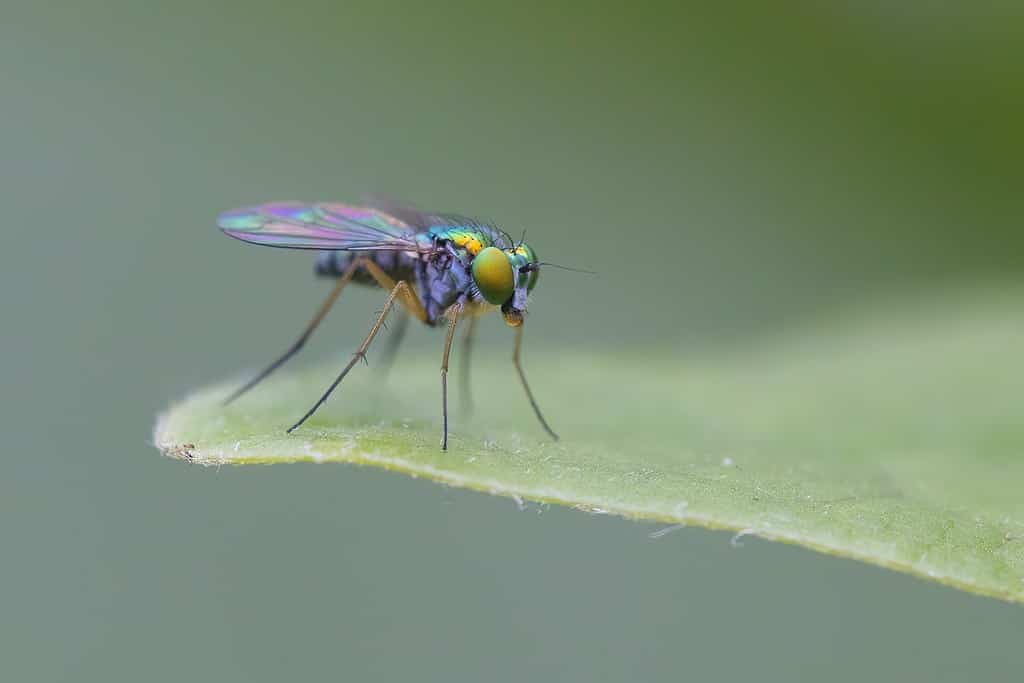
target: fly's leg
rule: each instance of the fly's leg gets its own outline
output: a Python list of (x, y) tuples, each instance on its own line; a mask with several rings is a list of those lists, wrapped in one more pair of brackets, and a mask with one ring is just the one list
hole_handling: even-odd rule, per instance
[[(359, 360), (365, 360), (366, 351), (383, 325), (386, 317), (390, 311), (398, 297), (405, 295), (414, 299), (411, 288), (405, 281), (399, 281), (393, 285), (382, 309), (364, 340), (351, 359), (338, 376), (316, 403), (293, 425), (287, 430), (289, 434), (304, 423), (321, 406)], [(364, 260), (362, 264), (373, 275), (373, 270), (368, 267), (372, 262)]]
[(382, 380), (386, 377), (390, 370), (405, 335), (407, 329), (409, 317), (408, 313), (403, 310), (398, 313), (398, 317), (393, 329), (387, 339), (387, 343), (381, 355), (381, 360), (378, 366), (378, 373)]
[[(390, 342), (383, 355), (382, 374), (386, 374), (393, 362), (406, 331), (409, 314), (425, 324), (428, 320), (428, 315), (422, 303), (411, 286), (407, 286), (403, 291), (399, 300), (405, 310), (390, 338)], [(363, 266), (367, 273), (371, 275), (381, 288), (389, 291), (395, 288), (396, 282), (381, 268), (373, 260), (366, 259)]]
[(516, 336), (513, 357), (513, 361), (523, 387), (537, 418), (545, 430), (553, 439), (557, 441), (559, 437), (552, 430), (543, 416), (529, 386), (520, 362), (520, 355), (523, 332), (523, 327), (521, 324), (516, 330)]
[(471, 365), (470, 361), (477, 320), (477, 315), (471, 315), (468, 321), (463, 339), (463, 349), (460, 367), (460, 378), (461, 382), (460, 399), (463, 413), (468, 416), (473, 412), (473, 404), (471, 390), (470, 373)]
[[(411, 285), (405, 283), (399, 294), (399, 300), (407, 311), (422, 323), (428, 322), (428, 315), (422, 303)], [(381, 267), (371, 260), (364, 258), (361, 265), (374, 279), (378, 285), (387, 291), (391, 291), (395, 289), (398, 283), (385, 272)]]
[(360, 264), (360, 259), (355, 259), (338, 279), (335, 285), (320, 306), (297, 340), (279, 357), (258, 374), (224, 400), (223, 404), (227, 405), (247, 392), (281, 366), (301, 349), (330, 310), (344, 288), (351, 280)]
[(460, 301), (452, 305), (446, 312), (448, 323), (444, 349), (442, 358), (441, 369), (442, 391), (443, 432), (441, 444), (443, 450), (447, 450), (448, 432), (447, 383), (448, 366), (450, 353), (458, 318), (464, 307), (464, 303)]

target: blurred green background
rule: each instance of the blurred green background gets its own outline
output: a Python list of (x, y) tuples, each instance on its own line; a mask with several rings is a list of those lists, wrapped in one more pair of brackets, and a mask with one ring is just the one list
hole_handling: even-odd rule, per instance
[[(652, 541), (652, 526), (557, 509), (517, 511), (509, 502), (364, 469), (308, 466), (207, 470), (161, 459), (148, 442), (155, 413), (195, 386), (258, 366), (289, 343), (324, 293), (307, 254), (255, 249), (224, 238), (211, 226), (215, 213), (238, 204), (281, 198), (354, 200), (373, 192), (497, 220), (513, 234), (525, 228), (543, 258), (600, 271), (599, 278), (549, 271), (533, 299), (527, 344), (540, 355), (593, 347), (702, 349), (749, 344), (898, 296), (943, 296), (971, 284), (1021, 280), (1024, 134), (1024, 7), (1018, 3), (842, 2), (599, 5), (538, 3), (232, 2), (6, 3), (0, 11), (0, 186), (5, 206), (2, 284), (5, 448), (1, 481), (0, 663), (6, 680), (289, 680), (329, 676), (351, 680), (1015, 680), (1024, 610), (885, 571), (752, 539), (734, 550), (726, 534), (688, 529)], [(306, 353), (306, 360), (349, 353), (380, 301), (372, 292), (349, 293)], [(509, 354), (509, 336), (497, 318), (482, 327), (487, 353)], [(439, 337), (417, 330), (409, 345), (435, 355)]]

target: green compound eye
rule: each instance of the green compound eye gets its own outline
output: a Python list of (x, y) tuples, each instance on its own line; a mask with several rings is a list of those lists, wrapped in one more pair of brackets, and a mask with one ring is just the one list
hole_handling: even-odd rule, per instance
[(512, 266), (506, 254), (501, 250), (495, 247), (487, 247), (478, 253), (474, 258), (472, 264), (472, 272), (473, 278), (484, 299), (494, 305), (500, 305), (507, 301), (513, 294), (515, 282)]
[(539, 266), (537, 256), (533, 249), (524, 243), (520, 244), (507, 250), (507, 252), (521, 274), (528, 275), (527, 284), (527, 290), (532, 291), (536, 285), (539, 277)]
[(530, 275), (527, 286), (528, 290), (532, 292), (538, 281), (540, 268), (536, 264), (537, 259), (535, 253), (531, 250), (529, 250), (529, 257), (532, 266), (530, 271)]

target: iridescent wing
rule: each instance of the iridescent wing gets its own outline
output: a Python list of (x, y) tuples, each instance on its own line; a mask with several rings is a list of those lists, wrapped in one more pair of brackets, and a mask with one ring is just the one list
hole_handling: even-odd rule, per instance
[(422, 211), (390, 197), (377, 195), (370, 195), (365, 201), (367, 206), (402, 221), (416, 232), (422, 232), (435, 225), (436, 221), (432, 213)]
[(445, 227), (465, 228), (485, 232), (491, 239), (493, 244), (500, 248), (507, 248), (513, 246), (515, 242), (512, 237), (491, 222), (454, 213), (442, 212), (425, 212), (388, 198), (372, 197), (367, 201), (370, 205), (386, 214), (397, 218), (418, 232), (425, 231), (430, 228)]
[(280, 248), (353, 251), (416, 251), (418, 246), (415, 236), (416, 229), (396, 217), (378, 209), (330, 203), (275, 202), (227, 211), (219, 216), (217, 222), (222, 231), (231, 236), (246, 242)]

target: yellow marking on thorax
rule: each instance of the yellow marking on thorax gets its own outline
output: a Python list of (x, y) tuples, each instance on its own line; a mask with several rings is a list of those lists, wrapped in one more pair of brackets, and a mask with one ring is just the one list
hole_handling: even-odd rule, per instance
[(470, 255), (475, 256), (483, 249), (483, 245), (478, 238), (471, 233), (456, 233), (451, 236), (452, 242), (458, 246), (466, 249)]

